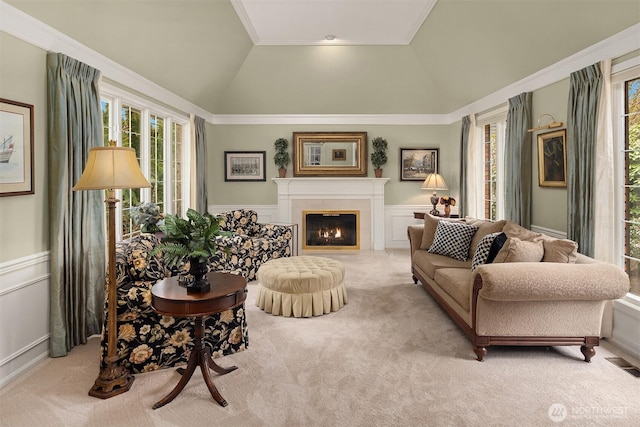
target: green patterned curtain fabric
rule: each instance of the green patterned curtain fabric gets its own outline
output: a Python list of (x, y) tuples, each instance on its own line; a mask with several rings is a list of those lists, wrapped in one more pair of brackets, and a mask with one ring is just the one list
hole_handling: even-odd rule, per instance
[(467, 166), (469, 162), (468, 156), (469, 144), (469, 136), (471, 129), (471, 123), (470, 116), (469, 115), (462, 117), (461, 134), (461, 147), (460, 180), (460, 200), (458, 204), (459, 216), (463, 219), (466, 215), (466, 205), (468, 202), (467, 173)]
[(577, 242), (580, 252), (588, 256), (593, 256), (594, 251), (595, 161), (598, 119), (598, 109), (602, 84), (602, 75), (600, 65), (595, 64), (570, 74), (570, 83), (567, 119), (567, 187), (568, 209), (568, 238)]
[(509, 99), (509, 106), (507, 118), (505, 153), (505, 219), (513, 221), (526, 228), (531, 228), (531, 165), (532, 159), (531, 134), (527, 130), (531, 128), (532, 118), (532, 93), (527, 92)]
[(81, 176), (91, 147), (103, 145), (102, 118), (98, 85), (100, 77), (100, 71), (60, 53), (49, 53), (47, 57), (48, 102), (48, 139), (49, 208), (51, 249), (50, 308), (50, 357), (63, 356), (76, 345), (86, 343), (87, 337), (101, 332), (104, 304), (105, 268), (105, 250), (104, 191), (72, 191), (73, 186)]
[(195, 137), (196, 165), (196, 210), (199, 212), (206, 212), (208, 208), (207, 179), (207, 149), (205, 121), (202, 117), (194, 116)]

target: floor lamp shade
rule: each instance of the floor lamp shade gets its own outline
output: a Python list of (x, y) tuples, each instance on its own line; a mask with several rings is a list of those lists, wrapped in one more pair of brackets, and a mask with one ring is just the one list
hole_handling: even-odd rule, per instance
[(425, 190), (434, 190), (433, 194), (430, 199), (433, 206), (430, 214), (435, 216), (439, 216), (439, 211), (435, 208), (439, 201), (437, 194), (437, 190), (447, 190), (448, 188), (443, 178), (440, 174), (436, 173), (432, 173), (427, 176), (421, 188)]
[(73, 188), (73, 190), (95, 190), (114, 189), (137, 188), (147, 188), (151, 187), (150, 182), (143, 175), (138, 163), (134, 148), (109, 146), (110, 147), (95, 147), (90, 150), (88, 159), (81, 177)]
[(152, 187), (144, 176), (139, 166), (134, 148), (116, 147), (114, 141), (110, 141), (110, 147), (97, 147), (91, 148), (85, 168), (73, 190), (108, 190), (108, 195), (105, 201), (108, 208), (108, 258), (107, 281), (107, 313), (108, 319), (106, 333), (108, 340), (107, 356), (105, 360), (107, 366), (102, 369), (88, 395), (105, 399), (125, 392), (129, 390), (134, 379), (130, 372), (117, 364), (118, 359), (116, 345), (117, 331), (116, 306), (117, 302), (116, 287), (115, 254), (115, 206), (118, 201), (115, 197), (115, 189), (144, 188)]

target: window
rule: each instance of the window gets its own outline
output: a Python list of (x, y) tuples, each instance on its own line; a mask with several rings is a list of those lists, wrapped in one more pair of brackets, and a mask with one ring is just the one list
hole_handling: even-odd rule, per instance
[(105, 145), (110, 140), (115, 140), (117, 145), (134, 148), (142, 171), (151, 184), (151, 189), (126, 189), (117, 191), (117, 198), (121, 201), (116, 206), (117, 239), (122, 240), (130, 238), (140, 233), (139, 227), (131, 219), (131, 208), (142, 202), (152, 202), (157, 204), (163, 213), (183, 215), (188, 205), (189, 190), (188, 185), (189, 180), (183, 167), (188, 155), (184, 142), (188, 131), (188, 119), (174, 112), (169, 111), (148, 101), (114, 88), (103, 88), (102, 107)]
[(623, 195), (624, 205), (622, 222), (624, 226), (623, 257), (625, 270), (629, 275), (631, 283), (631, 293), (640, 297), (640, 70), (636, 70), (636, 76), (631, 78), (627, 77), (617, 84), (622, 88), (623, 108), (623, 114), (617, 116), (621, 118), (622, 131), (618, 133), (623, 141), (624, 172), (623, 183)]
[(501, 109), (479, 118), (477, 127), (479, 134), (480, 155), (482, 159), (482, 170), (476, 172), (481, 174), (481, 178), (477, 178), (476, 182), (481, 183), (481, 192), (477, 190), (480, 205), (477, 210), (479, 216), (484, 215), (484, 219), (497, 220), (503, 217), (503, 206), (502, 202), (503, 196), (502, 167), (506, 127), (506, 109)]

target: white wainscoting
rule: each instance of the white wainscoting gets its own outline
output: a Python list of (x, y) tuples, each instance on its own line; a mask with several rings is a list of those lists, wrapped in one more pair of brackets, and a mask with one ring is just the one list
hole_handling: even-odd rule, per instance
[(613, 331), (612, 336), (609, 340), (622, 349), (626, 351), (635, 358), (640, 360), (640, 298), (636, 297), (635, 298), (628, 294), (627, 297), (614, 301), (613, 318)]
[(43, 252), (0, 264), (0, 389), (49, 356), (49, 288), (50, 277), (49, 252)]

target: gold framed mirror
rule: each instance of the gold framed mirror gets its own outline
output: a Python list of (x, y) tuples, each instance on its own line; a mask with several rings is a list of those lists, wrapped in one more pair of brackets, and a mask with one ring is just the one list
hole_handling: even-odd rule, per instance
[(367, 132), (293, 132), (293, 144), (294, 176), (353, 176), (367, 176)]

